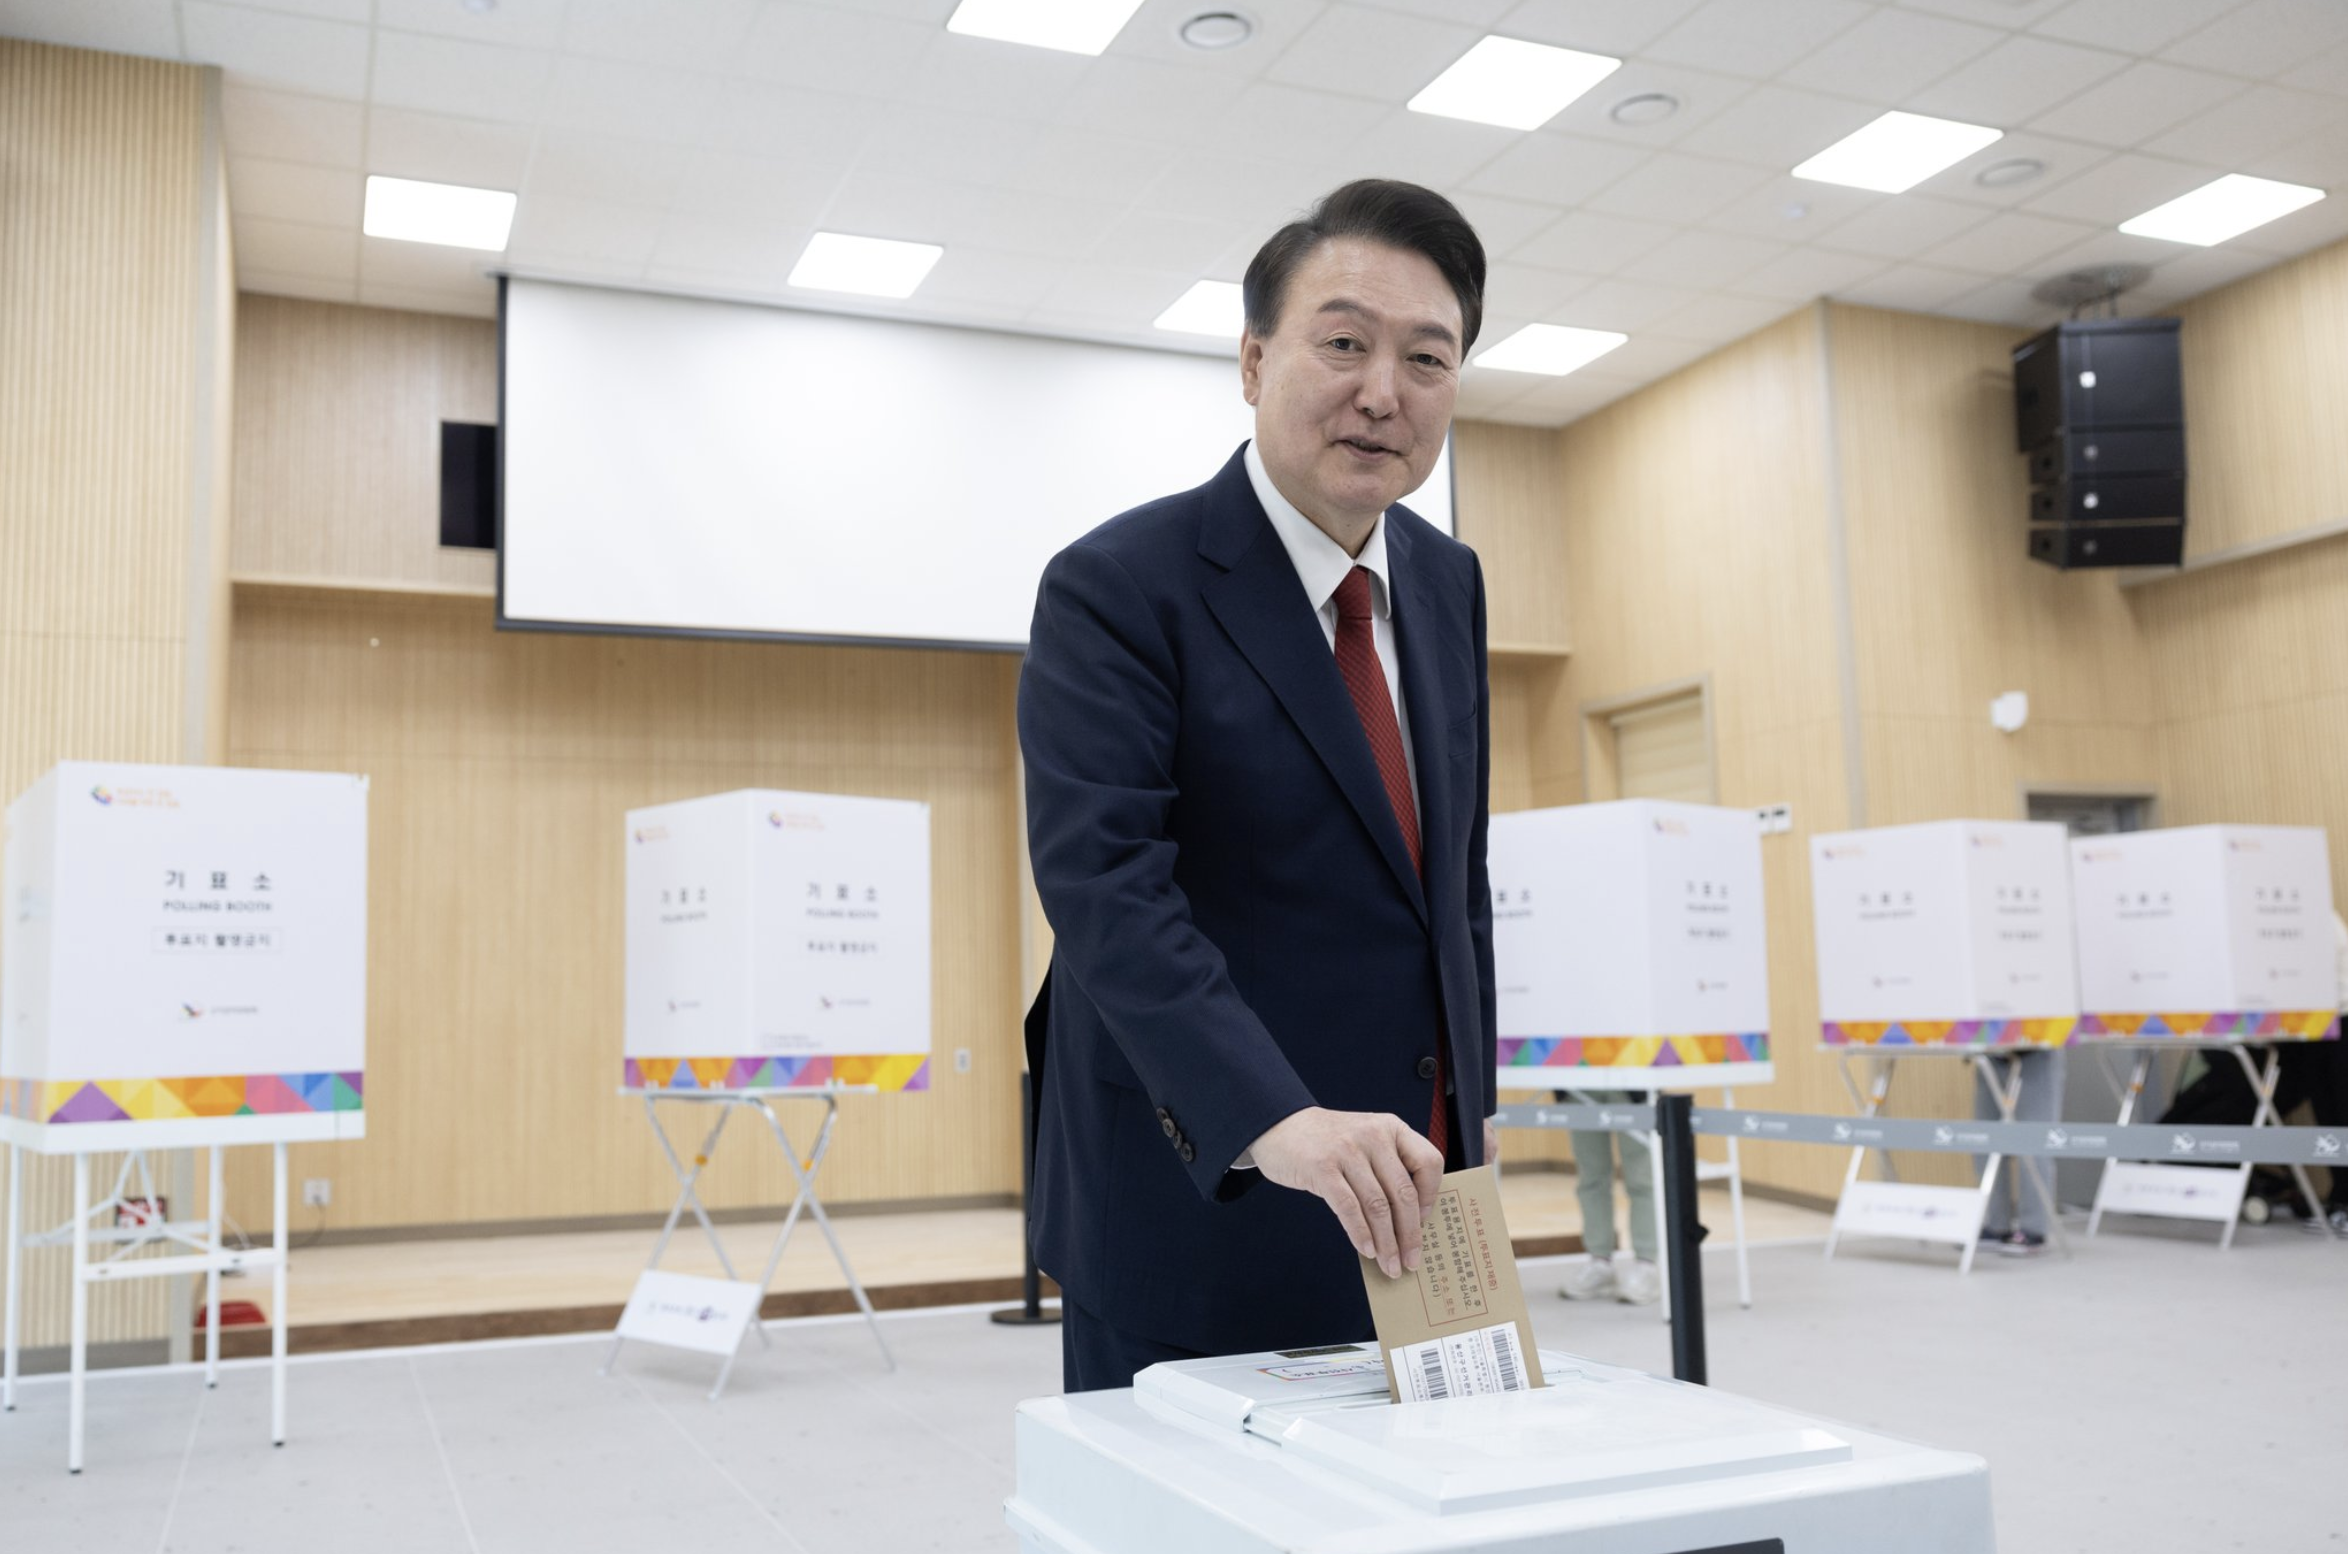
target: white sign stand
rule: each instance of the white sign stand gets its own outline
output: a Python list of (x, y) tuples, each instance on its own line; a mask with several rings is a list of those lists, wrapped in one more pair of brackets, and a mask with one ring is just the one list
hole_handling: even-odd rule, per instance
[[(1862, 1121), (1851, 1128), (1856, 1142), (1825, 1248), (1825, 1257), (1832, 1259), (1843, 1236), (1855, 1235), (1953, 1245), (1960, 1248), (1959, 1275), (1969, 1274), (2003, 1156), (1988, 1149), (1979, 1181), (1974, 1187), (1953, 1187), (1900, 1182), (1889, 1151), (1881, 1151), (1884, 1181), (1861, 1180), (1865, 1156), (1876, 1147), (1865, 1142), (1862, 1120), (1877, 1116), (1886, 1099), (1898, 1059), (1963, 1058), (1988, 1088), (2003, 1121), (2014, 1122), (2022, 1085), (2017, 1052), (2009, 1050), (1973, 1050), (1951, 1047), (1879, 1047), (1871, 1049), (1840, 1048), (1840, 1074)], [(2046, 1207), (2051, 1238), (2066, 1256), (2072, 1255), (2051, 1187), (2035, 1158), (2016, 1157), (2016, 1162)], [(1872, 1061), (1879, 1065), (1864, 1092), (1853, 1077), (1852, 1064)], [(1953, 1121), (1944, 1127), (1950, 1142), (1962, 1142), (1967, 1124)]]
[[(890, 1371), (896, 1367), (873, 1307), (815, 1193), (815, 1180), (835, 1134), (840, 1093), (878, 1093), (878, 1086), (829, 1086), (819, 1089), (798, 1088), (742, 1091), (622, 1090), (621, 1094), (641, 1096), (647, 1119), (680, 1188), (640, 1280), (637, 1297), (623, 1317), (600, 1372), (608, 1376), (629, 1338), (726, 1355), (709, 1397), (713, 1401), (723, 1393), (738, 1353), (743, 1328), (756, 1332), (762, 1344), (772, 1343), (755, 1316), (803, 1210), (810, 1214), (829, 1245)], [(710, 1162), (732, 1116), (747, 1109), (761, 1117), (795, 1176), (798, 1190), (776, 1236), (766, 1267), (755, 1285), (739, 1279), (714, 1225), (698, 1196), (698, 1179)], [(694, 1213), (731, 1285), (747, 1293), (747, 1313), (733, 1329), (733, 1343), (719, 1350), (688, 1328), (680, 1332), (644, 1318), (643, 1307), (673, 1275), (662, 1275), (657, 1268), (686, 1209)], [(717, 1117), (688, 1168), (672, 1143), (657, 1111), (663, 1102), (717, 1108)], [(822, 1101), (825, 1112), (812, 1148), (803, 1161), (771, 1107), (777, 1099)]]

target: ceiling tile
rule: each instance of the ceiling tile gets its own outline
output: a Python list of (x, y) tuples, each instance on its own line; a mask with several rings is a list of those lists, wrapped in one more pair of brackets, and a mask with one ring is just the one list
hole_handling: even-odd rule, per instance
[(1480, 30), (1426, 18), (1339, 4), (1305, 28), (1265, 71), (1267, 79), (1374, 99), (1399, 106), (1435, 79), (1481, 38)]
[[(1711, 122), (1754, 90), (1752, 81), (1658, 61), (1632, 59), (1543, 126), (1554, 132), (1612, 140), (1638, 146), (1658, 149), (1680, 144), (1691, 132)], [(1617, 123), (1611, 110), (1629, 98), (1657, 94), (1673, 97), (1680, 105), (1668, 119), (1654, 123)]]
[(1088, 248), (1062, 250), (1071, 254), (1081, 252), (1084, 261), (1127, 267), (1180, 270), (1206, 278), (1238, 280), (1240, 275), (1213, 276), (1210, 271), (1227, 252), (1250, 241), (1259, 247), (1269, 233), (1243, 232), (1230, 221), (1138, 210), (1119, 213), (1112, 209), (1107, 223)]
[(372, 237), (360, 238), (359, 277), (363, 292), (371, 284), (424, 288), (434, 287), (466, 292), (483, 281), (491, 267), (497, 264), (500, 257), (469, 249)]
[(1195, 127), (1194, 143), (1223, 151), (1257, 151), (1295, 161), (1322, 161), (1335, 157), (1388, 118), (1393, 111), (1372, 101), (1269, 82), (1252, 83), (1216, 112), (1202, 116)]
[(592, 132), (549, 130), (543, 132), (529, 164), (525, 198), (547, 195), (570, 199), (589, 199), (658, 210), (668, 208), (693, 161), (705, 153)]
[(54, 0), (0, 0), (0, 35), (62, 46), (174, 60), (182, 57), (177, 19), (170, 5), (154, 0), (80, 0), (64, 6)]
[(1526, 0), (1504, 16), (1494, 30), (1502, 35), (1618, 57), (1638, 54), (1699, 5), (1704, 0)]
[(666, 219), (660, 210), (600, 201), (534, 193), (519, 203), (508, 255), (518, 263), (543, 264), (552, 261), (592, 261), (639, 270), (649, 259)]
[[(948, 229), (944, 241), (949, 250), (964, 245), (991, 250), (1063, 257), (1087, 252), (1104, 238), (1123, 213), (1117, 204), (1053, 194), (987, 190), (972, 201)], [(1147, 262), (1170, 268), (1182, 263), (1170, 254)], [(1223, 246), (1218, 241), (1206, 251), (1209, 258)]]
[(230, 208), (236, 216), (352, 227), (358, 226), (362, 205), (362, 179), (355, 170), (242, 156), (231, 161), (227, 175)]
[(654, 6), (639, 0), (570, 0), (560, 42), (564, 52), (662, 67), (717, 72), (738, 69), (760, 9), (755, 0), (661, 0)]
[(2025, 202), (2026, 210), (2103, 225), (2116, 225), (2198, 187), (2218, 175), (2213, 168), (2125, 152)]
[[(1339, 150), (1337, 161), (1347, 176), (1393, 177), (1445, 190), (1469, 183), (1474, 175), (1523, 142), (1561, 139), (1394, 109), (1376, 126)], [(1488, 189), (1499, 194), (1523, 190)]]
[(431, 34), (477, 43), (536, 49), (553, 49), (560, 43), (568, 0), (503, 0), (480, 12), (451, 0), (373, 0), (377, 26), (382, 29)]
[(2323, 94), (2301, 92), (2273, 86), (2257, 86), (2143, 144), (2144, 151), (2220, 166), (2237, 167), (2267, 153), (2321, 133), (2348, 134), (2348, 102)]
[(1901, 264), (1843, 288), (1837, 294), (1837, 300), (1876, 307), (1907, 311), (1933, 312), (1957, 297), (1976, 292), (1992, 278), (1982, 273), (1923, 264)]
[[(368, 115), (366, 171), (390, 176), (515, 191), (522, 190), (525, 173), (533, 173), (532, 154), (535, 133), (529, 126), (450, 117), (378, 106)], [(588, 177), (604, 177), (600, 164)]]
[(1128, 328), (1147, 328), (1152, 320), (1185, 291), (1196, 277), (1160, 268), (1090, 265), (1074, 268), (1036, 310), (1036, 316), (1095, 325), (1106, 323)]
[(1713, 0), (1643, 49), (1651, 58), (1754, 79), (1773, 76), (1791, 67), (1870, 14), (1870, 7), (1855, 0)]
[(355, 219), (347, 227), (287, 222), (253, 217), (237, 217), (233, 233), (238, 265), (263, 271), (345, 281), (357, 279), (359, 232)]
[(1268, 232), (1300, 214), (1327, 191), (1328, 178), (1318, 171), (1289, 164), (1274, 164), (1209, 152), (1180, 159), (1142, 193), (1136, 207), (1205, 220), (1230, 219), (1246, 229)]
[(179, 6), (187, 59), (195, 63), (220, 65), (235, 82), (329, 97), (356, 99), (366, 96), (369, 31), (365, 26), (252, 10), (243, 7), (186, 0)]
[(2142, 60), (2033, 120), (2032, 129), (2119, 148), (2134, 148), (2158, 134), (2248, 89), (2240, 79)]
[(761, 8), (732, 69), (766, 81), (855, 95), (892, 96), (931, 45), (945, 35), (941, 28), (870, 12), (775, 0)]
[(360, 167), (365, 143), (365, 110), (357, 103), (309, 97), (231, 84), (223, 93), (224, 144), (231, 155), (258, 155), (351, 168)]
[(957, 246), (949, 248), (924, 280), (918, 295), (935, 303), (977, 303), (992, 306), (1008, 316), (1019, 317), (1046, 299), (1065, 279), (1072, 267), (1068, 261), (1031, 254), (998, 253), (976, 248)]
[(1639, 280), (1698, 289), (1720, 288), (1792, 250), (1787, 243), (1708, 231), (1689, 230), (1679, 233), (1639, 259), (1635, 273)]
[(2014, 37), (1956, 70), (1901, 105), (1915, 112), (2007, 129), (2029, 120), (2124, 68), (2129, 62), (2125, 55), (2032, 37)]
[(684, 153), (686, 160), (668, 199), (668, 208), (688, 215), (735, 216), (811, 227), (838, 190), (845, 168), (841, 162), (806, 156), (793, 158), (752, 156), (741, 153), (701, 150)]
[(1636, 391), (1638, 385), (1634, 380), (1598, 375), (1587, 370), (1564, 377), (1539, 380), (1523, 394), (1511, 401), (1501, 413), (1503, 420), (1536, 425), (1562, 425), (1601, 408)]
[(2348, 45), (2317, 56), (2298, 65), (2278, 78), (2279, 84), (2303, 90), (2317, 91), (2348, 98)]
[(1791, 310), (1784, 301), (1711, 293), (1658, 320), (1652, 325), (1654, 333), (1717, 345), (1742, 338), (1784, 317)]
[(886, 105), (872, 99), (814, 93), (757, 81), (714, 82), (695, 142), (709, 149), (775, 157), (807, 156), (823, 163), (852, 159), (890, 113)]
[(2348, 193), (2348, 136), (2326, 133), (2247, 161), (2239, 170), (2250, 174), (2327, 189), (2335, 200)]
[(1353, 0), (1353, 4), (1447, 20), (1489, 30), (1518, 4), (1518, 0)]
[(707, 282), (723, 277), (756, 283), (761, 288), (780, 288), (812, 236), (811, 228), (777, 220), (671, 213), (664, 221), (648, 265), (648, 277), (663, 269), (673, 272), (691, 271)]
[(544, 111), (555, 58), (547, 53), (436, 37), (380, 31), (375, 39), (373, 100), (377, 105), (506, 122), (533, 123)]
[(2239, 6), (2243, 0), (2073, 0), (2035, 23), (2030, 30), (2041, 35), (2139, 55), (2149, 55)]
[(1901, 4), (1909, 8), (1937, 13), (1996, 27), (2015, 29), (2025, 28), (2060, 8), (2066, 0), (1897, 0)]
[(1581, 327), (1636, 333), (1689, 306), (1700, 294), (1689, 289), (1651, 284), (1632, 278), (1619, 276), (1600, 280), (1575, 296), (1547, 321)]
[(1740, 294), (1791, 302), (1838, 294), (1841, 288), (1880, 273), (1886, 266), (1884, 260), (1871, 256), (1842, 253), (1816, 248), (1796, 249), (1740, 278), (1732, 288)]
[[(1493, 315), (1531, 319), (1547, 317), (1594, 284), (1595, 276), (1503, 262), (1489, 266), (1485, 292), (1486, 307)], [(1487, 342), (1500, 338), (1489, 320), (1483, 334)]]
[(478, 279), (463, 288), (437, 288), (413, 287), (387, 283), (365, 282), (358, 287), (358, 302), (363, 306), (446, 315), (492, 318), (496, 317), (496, 289), (487, 279)]
[(942, 244), (972, 204), (982, 197), (981, 192), (963, 185), (928, 179), (865, 172), (844, 180), (826, 207), (818, 223), (821, 229), (849, 234)]
[(348, 304), (358, 302), (356, 280), (332, 281), (312, 277), (254, 270), (240, 261), (236, 281), (239, 292)]
[(1682, 150), (1766, 165), (1783, 173), (1873, 120), (1883, 112), (1879, 106), (1777, 85), (1761, 86), (1682, 140)]
[(1233, 49), (1203, 52), (1180, 41), (1179, 26), (1202, 9), (1197, 0), (1147, 0), (1109, 46), (1107, 57), (1143, 58), (1215, 71), (1240, 79), (1255, 78), (1328, 8), (1327, 0), (1248, 0), (1242, 9), (1255, 28), (1248, 42)]
[(2042, 260), (2094, 237), (2098, 229), (2083, 224), (2019, 212), (2000, 212), (1969, 232), (1936, 247), (1924, 257), (1935, 265), (1998, 274), (2034, 273)]
[(2004, 324), (2019, 328), (2042, 328), (2060, 319), (2061, 310), (2036, 301), (2030, 294), (2035, 281), (2027, 279), (2001, 279), (1973, 292), (1941, 304), (1936, 311), (1948, 316)]
[(1669, 374), (1717, 349), (1716, 342), (1648, 333), (1629, 340), (1594, 364), (1606, 380), (1648, 382)]
[(1449, 195), (1455, 205), (1471, 224), (1489, 259), (1501, 258), (1549, 226), (1558, 214), (1554, 206), (1505, 199), (1462, 191)]
[(2155, 267), (2193, 250), (2186, 245), (2104, 229), (2077, 244), (2041, 258), (2029, 270), (2029, 276), (2037, 280), (2078, 270), (2124, 264), (2140, 264)]
[(547, 127), (612, 134), (645, 141), (683, 145), (705, 144), (715, 110), (711, 79), (698, 74), (673, 69), (574, 56), (559, 57), (546, 92), (543, 122)]
[(2336, 193), (2327, 198), (2242, 235), (2223, 246), (2286, 255), (2303, 253), (2348, 237), (2348, 195)]
[(1030, 145), (1021, 157), (996, 170), (996, 182), (1000, 187), (1047, 192), (1090, 189), (1143, 190), (1161, 176), (1180, 153), (1177, 149), (1160, 142), (1097, 134), (1060, 134)]
[(1475, 174), (1468, 186), (1481, 192), (1563, 207), (1578, 205), (1647, 162), (1651, 155), (1638, 149), (1605, 142), (1538, 132), (1523, 135)]
[(1517, 262), (1603, 275), (1625, 268), (1672, 237), (1676, 229), (1668, 225), (1574, 210), (1508, 255)]
[(1194, 142), (1202, 123), (1221, 112), (1247, 84), (1235, 77), (1152, 60), (1111, 55), (1095, 59), (1052, 116), (1054, 121), (1087, 134), (1107, 134), (1181, 145)]
[(1924, 86), (2006, 39), (2007, 32), (1907, 10), (1881, 9), (1808, 54), (1782, 73), (1779, 79), (1787, 85), (1857, 97), (1878, 105), (1896, 105)]
[(1706, 219), (1705, 229), (1787, 242), (1820, 242), (1841, 223), (1873, 209), (1894, 197), (1874, 192), (1779, 175), (1734, 200)]
[(1693, 223), (1772, 179), (1769, 170), (1751, 165), (1664, 151), (1650, 158), (1634, 175), (1607, 188), (1587, 202), (1590, 208), (1605, 213), (1645, 219)]
[(991, 183), (998, 168), (1014, 163), (1044, 133), (1035, 126), (977, 115), (915, 108), (888, 115), (870, 134), (855, 165), (859, 173), (870, 170), (983, 187)]
[[(1980, 152), (1923, 182), (1910, 192), (1981, 205), (2013, 207), (2037, 198), (2110, 160), (2113, 153), (2107, 148), (2025, 130), (2008, 134)], [(1978, 175), (1987, 168), (2016, 159), (2035, 159), (2046, 168), (2041, 175), (2021, 184), (1993, 187), (1978, 183)]]
[[(1085, 78), (1095, 63), (1089, 57), (942, 32), (892, 89), (890, 96), (935, 108), (990, 114), (1007, 118), (1039, 120), (1051, 118)], [(1202, 84), (1216, 79), (1201, 71)]]
[(1889, 198), (1823, 232), (1816, 241), (1834, 249), (1886, 259), (1913, 258), (1982, 222), (1986, 213), (1982, 207), (1911, 194)]
[(2181, 64), (2260, 79), (2275, 76), (2348, 40), (2348, 7), (2337, 0), (2253, 0), (2248, 4), (2162, 50), (2162, 57)]

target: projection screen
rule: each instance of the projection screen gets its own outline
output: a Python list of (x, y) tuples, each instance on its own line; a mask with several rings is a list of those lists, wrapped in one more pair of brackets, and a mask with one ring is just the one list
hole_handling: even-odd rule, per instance
[[(517, 279), (505, 282), (501, 318), (499, 624), (510, 628), (745, 636), (1021, 650), (1043, 565), (1063, 545), (1128, 507), (1204, 483), (1253, 431), (1232, 359)], [(1448, 532), (1453, 525), (1449, 452), (1408, 505)]]

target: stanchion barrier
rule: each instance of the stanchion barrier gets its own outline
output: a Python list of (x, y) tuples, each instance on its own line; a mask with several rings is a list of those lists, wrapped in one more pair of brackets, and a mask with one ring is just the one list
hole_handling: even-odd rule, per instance
[(1034, 1257), (1032, 1232), (1033, 1170), (1035, 1135), (1032, 1072), (1023, 1070), (1021, 1077), (1022, 1134), (1022, 1188), (1021, 1199), (1023, 1255), (1022, 1300), (1020, 1306), (997, 1309), (989, 1314), (993, 1323), (1018, 1326), (1044, 1325), (1061, 1321), (1061, 1312), (1042, 1307), (1040, 1271)]
[(1683, 1095), (1664, 1095), (1655, 1106), (1664, 1175), (1665, 1232), (1671, 1249), (1668, 1261), (1672, 1322), (1673, 1373), (1676, 1379), (1702, 1385), (1708, 1382), (1699, 1248), (1706, 1233), (1698, 1218), (1696, 1158), (1692, 1126), (1693, 1098)]

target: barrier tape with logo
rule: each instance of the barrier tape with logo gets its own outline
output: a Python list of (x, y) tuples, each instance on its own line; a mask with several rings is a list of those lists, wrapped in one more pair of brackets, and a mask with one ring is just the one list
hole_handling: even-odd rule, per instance
[[(1691, 1115), (1693, 1133), (1842, 1147), (1969, 1154), (2210, 1164), (2326, 1165), (2348, 1168), (2348, 1130), (2320, 1127), (2185, 1126), (2010, 1122), (1836, 1117), (1739, 1109), (1697, 1108)], [(1651, 1133), (1658, 1125), (1653, 1104), (1518, 1103), (1501, 1106), (1493, 1119), (1501, 1127)]]

